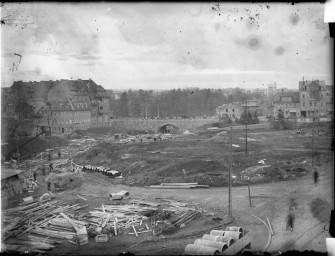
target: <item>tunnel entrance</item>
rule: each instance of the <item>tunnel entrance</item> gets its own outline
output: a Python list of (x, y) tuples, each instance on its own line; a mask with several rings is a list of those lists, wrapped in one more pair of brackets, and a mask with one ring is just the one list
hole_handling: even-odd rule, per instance
[(179, 130), (180, 129), (176, 126), (171, 124), (168, 124), (164, 125), (158, 129), (158, 132), (161, 133), (173, 133)]

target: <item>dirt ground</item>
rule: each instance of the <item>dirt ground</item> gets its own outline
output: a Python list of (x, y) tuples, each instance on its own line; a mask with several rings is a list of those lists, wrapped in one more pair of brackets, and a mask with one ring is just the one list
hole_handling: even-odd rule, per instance
[[(183, 228), (172, 233), (155, 236), (144, 233), (137, 237), (128, 234), (130, 231), (112, 237), (108, 243), (97, 243), (92, 239), (89, 244), (81, 247), (68, 243), (57, 246), (50, 254), (74, 255), (116, 255), (122, 252), (130, 252), (136, 255), (181, 255), (188, 244), (214, 229), (224, 228), (228, 212), (228, 187), (221, 187), (227, 183), (227, 164), (230, 146), (230, 133), (223, 134), (227, 128), (210, 131), (202, 131), (195, 135), (179, 136), (164, 142), (147, 142), (118, 145), (111, 143), (103, 143), (76, 157), (77, 163), (108, 166), (121, 171), (125, 178), (119, 181), (106, 177), (99, 173), (84, 173), (82, 186), (56, 194), (57, 200), (85, 204), (89, 206), (80, 211), (87, 212), (104, 204), (112, 204), (108, 197), (109, 193), (125, 190), (130, 192), (131, 199), (138, 199), (161, 202), (159, 198), (167, 198), (187, 203), (202, 211), (202, 215), (190, 222)], [(328, 237), (330, 211), (333, 207), (333, 196), (332, 183), (334, 178), (333, 155), (330, 149), (330, 138), (321, 133), (315, 136), (314, 145), (314, 153), (315, 165), (320, 174), (319, 182), (315, 185), (312, 178), (311, 144), (312, 140), (309, 134), (302, 136), (290, 131), (275, 131), (265, 125), (256, 125), (249, 128), (248, 154), (245, 153), (245, 135), (243, 127), (233, 129), (233, 144), (241, 146), (233, 148), (233, 171), (234, 179), (232, 191), (232, 205), (234, 221), (231, 225), (239, 226), (253, 233), (251, 248), (254, 251), (268, 251), (305, 250), (326, 251), (325, 238)], [(197, 181), (201, 184), (210, 184), (210, 189), (151, 189), (134, 185), (158, 184), (162, 182)], [(295, 210), (295, 226), (293, 231), (285, 231), (290, 197), (296, 198), (297, 206)], [(268, 217), (274, 231), (269, 248), (265, 248), (269, 238), (268, 228), (257, 217), (265, 221)], [(34, 194), (42, 194), (46, 189), (46, 184), (42, 181), (43, 177), (39, 174), (40, 188)], [(243, 179), (246, 174), (251, 178), (250, 189), (252, 208), (248, 196), (248, 187)], [(256, 166), (263, 166), (257, 161), (262, 160), (272, 168), (245, 169)], [(130, 154), (130, 158), (120, 159), (123, 154)], [(92, 155), (85, 163), (84, 157)], [(86, 201), (79, 199), (77, 195), (84, 197)], [(105, 154), (102, 162), (101, 151)]]

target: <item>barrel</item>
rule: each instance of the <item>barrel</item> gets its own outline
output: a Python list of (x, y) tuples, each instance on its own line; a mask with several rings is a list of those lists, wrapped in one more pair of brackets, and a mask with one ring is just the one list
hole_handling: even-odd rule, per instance
[(236, 241), (243, 237), (242, 233), (241, 233), (237, 231), (225, 231), (224, 236), (225, 237), (230, 237), (234, 239)]
[(188, 244), (185, 249), (183, 255), (218, 255), (221, 253), (216, 248), (203, 246), (194, 244)]
[(196, 239), (194, 243), (194, 244), (199, 245), (210, 247), (216, 248), (217, 249), (221, 252), (228, 248), (228, 245), (226, 243), (214, 241), (200, 239)]
[(237, 231), (242, 233), (243, 236), (244, 233), (243, 228), (234, 226), (227, 226), (225, 229), (225, 231)]
[(210, 235), (219, 236), (223, 236), (225, 232), (224, 230), (212, 230), (210, 233)]

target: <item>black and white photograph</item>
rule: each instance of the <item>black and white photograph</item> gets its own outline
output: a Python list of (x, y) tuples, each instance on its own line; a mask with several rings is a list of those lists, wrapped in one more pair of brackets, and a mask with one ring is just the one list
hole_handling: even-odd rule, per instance
[(1, 2), (1, 252), (42, 255), (291, 255), (295, 252), (317, 255), (331, 255), (334, 241), (334, 175), (334, 40), (330, 23), (325, 20), (325, 2), (180, 2)]

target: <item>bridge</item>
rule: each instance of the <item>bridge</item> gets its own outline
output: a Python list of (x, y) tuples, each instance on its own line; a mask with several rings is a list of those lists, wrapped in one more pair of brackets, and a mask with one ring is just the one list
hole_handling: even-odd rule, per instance
[(117, 119), (111, 119), (108, 126), (114, 127), (123, 128), (131, 130), (148, 130), (156, 132), (165, 133), (170, 131), (173, 129), (182, 130), (186, 130), (192, 128), (196, 128), (201, 126), (207, 124), (218, 122), (218, 119), (210, 117), (211, 118), (193, 119), (136, 119), (127, 118)]

